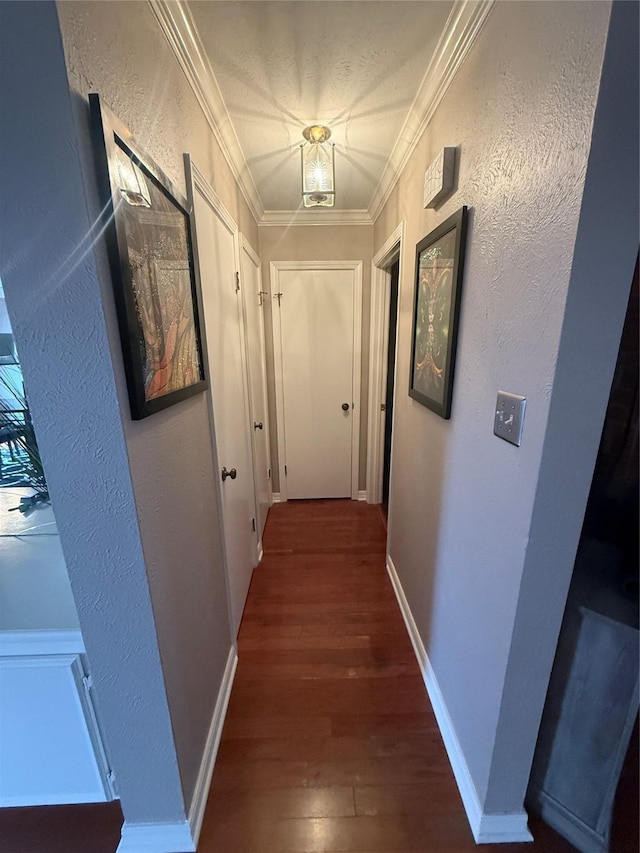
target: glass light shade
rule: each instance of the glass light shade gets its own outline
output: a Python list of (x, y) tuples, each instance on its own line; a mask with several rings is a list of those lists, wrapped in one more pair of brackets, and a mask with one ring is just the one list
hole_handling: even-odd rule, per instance
[(324, 142), (313, 142), (314, 135), (312, 134), (309, 142), (301, 146), (303, 203), (305, 208), (314, 207), (333, 207), (335, 202), (334, 171), (334, 147), (332, 143)]

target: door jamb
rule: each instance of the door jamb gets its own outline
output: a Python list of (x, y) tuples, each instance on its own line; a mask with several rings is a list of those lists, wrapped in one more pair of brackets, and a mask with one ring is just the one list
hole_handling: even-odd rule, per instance
[[(245, 236), (240, 231), (239, 236), (241, 253), (240, 274), (242, 285), (242, 299), (243, 321), (245, 329), (245, 338), (248, 387), (248, 400), (250, 412), (249, 423), (252, 424), (254, 420), (253, 403), (251, 397), (251, 383), (248, 341), (247, 300), (250, 295), (257, 298), (258, 294), (250, 294), (243, 279), (242, 252), (244, 252), (257, 269), (259, 293), (264, 295), (262, 288), (262, 273), (261, 262), (259, 257)], [(270, 435), (269, 431), (267, 391), (267, 381), (265, 347), (264, 313), (260, 312), (260, 331), (262, 356), (261, 370), (263, 387), (265, 392), (263, 403), (264, 407), (263, 425), (267, 454), (267, 466), (271, 469)], [(255, 481), (256, 469), (256, 460), (254, 456), (253, 460), (254, 470), (254, 487), (256, 507), (256, 525), (258, 522), (258, 495)], [(270, 507), (273, 501), (271, 476), (268, 476), (268, 501)], [(258, 561), (262, 560), (262, 535), (258, 534)], [(252, 455), (254, 450), (254, 441), (250, 431)]]
[[(353, 272), (354, 281), (353, 364), (352, 382), (353, 394), (351, 449), (351, 500), (358, 500), (360, 432), (361, 372), (362, 284), (362, 261), (357, 260), (353, 261), (270, 261), (270, 279), (273, 298), (277, 298), (279, 291), (279, 271), (302, 270), (349, 270)], [(280, 502), (288, 501), (285, 471), (286, 459), (282, 357), (281, 336), (281, 312), (273, 310), (272, 315), (272, 326), (274, 353), (274, 368), (276, 407), (276, 428), (277, 432)]]
[[(381, 409), (385, 398), (387, 353), (388, 347), (390, 299), (390, 266), (400, 258), (399, 284), (402, 276), (402, 246), (405, 224), (401, 221), (372, 259), (370, 329), (369, 375), (368, 426), (367, 457), (367, 502), (375, 504), (382, 501), (382, 490), (385, 412)], [(395, 341), (398, 348), (399, 335)]]

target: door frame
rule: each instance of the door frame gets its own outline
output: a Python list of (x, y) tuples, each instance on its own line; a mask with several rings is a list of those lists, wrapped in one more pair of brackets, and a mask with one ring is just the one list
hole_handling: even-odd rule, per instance
[[(200, 276), (197, 236), (197, 224), (195, 212), (195, 193), (199, 192), (201, 196), (232, 235), (235, 270), (239, 275), (240, 263), (239, 230), (233, 218), (218, 195), (198, 168), (187, 152), (184, 157), (187, 197), (194, 223), (191, 236), (197, 269), (196, 274)], [(232, 642), (236, 642), (234, 623), (227, 541), (225, 532), (223, 503), (224, 498), (215, 426), (213, 388), (211, 382), (205, 393), (207, 401), (218, 507), (218, 522), (221, 538), (226, 585), (229, 622), (232, 632)], [(243, 375), (243, 403), (245, 414), (245, 423), (248, 424), (249, 413), (246, 350), (244, 316), (240, 318), (241, 350), (241, 371)], [(203, 316), (203, 350), (209, 360), (208, 343), (206, 337), (206, 322)], [(254, 556), (254, 568), (258, 562), (257, 530), (252, 542), (252, 549)], [(253, 511), (256, 518), (255, 476), (252, 470), (250, 480), (253, 487)], [(250, 452), (250, 461), (253, 467), (253, 456)], [(203, 311), (207, 310), (203, 300)], [(251, 448), (250, 436), (247, 437)]]
[[(402, 279), (403, 268), (402, 253), (405, 225), (402, 220), (372, 259), (371, 284), (369, 371), (368, 425), (367, 438), (367, 502), (373, 504), (382, 503), (382, 493), (385, 413), (381, 407), (384, 403), (387, 377), (387, 368), (390, 300), (390, 268), (396, 260), (400, 261), (398, 284), (399, 290)], [(399, 336), (396, 336), (396, 371)], [(394, 405), (397, 385), (394, 381)], [(398, 299), (398, 314), (400, 304)]]
[[(270, 274), (272, 297), (276, 299), (279, 292), (279, 271), (347, 270), (352, 272), (354, 288), (353, 349), (354, 356), (353, 361), (352, 378), (353, 398), (351, 440), (351, 500), (358, 500), (360, 435), (361, 374), (362, 351), (361, 339), (362, 315), (362, 272), (363, 264), (361, 260), (345, 261), (270, 261)], [(284, 427), (284, 398), (281, 335), (281, 316), (279, 311), (272, 310), (272, 321), (276, 409), (276, 420), (280, 497), (280, 502), (287, 501), (287, 490), (285, 470), (286, 460), (286, 439)]]
[[(261, 370), (261, 379), (264, 392), (263, 406), (264, 414), (263, 424), (266, 447), (268, 468), (271, 472), (271, 459), (270, 436), (268, 412), (266, 359), (264, 312), (261, 311), (259, 325), (260, 342), (262, 355)], [(245, 330), (244, 338), (248, 385), (249, 423), (253, 424), (254, 420), (253, 403), (251, 395), (250, 363), (249, 359), (248, 338), (247, 301), (250, 295), (243, 278), (242, 257), (240, 257), (240, 272), (243, 318), (243, 322)], [(259, 293), (252, 296), (268, 295), (262, 288), (262, 266), (259, 256), (245, 236), (240, 231), (239, 238), (241, 256), (244, 251), (257, 270)], [(254, 488), (256, 508), (256, 524), (258, 524), (258, 493), (256, 481), (257, 465), (255, 450), (255, 430), (250, 430), (251, 445), (254, 472)], [(273, 502), (272, 479), (269, 472), (268, 480), (268, 501), (270, 507)], [(262, 560), (263, 551), (261, 534), (258, 534), (258, 562)]]

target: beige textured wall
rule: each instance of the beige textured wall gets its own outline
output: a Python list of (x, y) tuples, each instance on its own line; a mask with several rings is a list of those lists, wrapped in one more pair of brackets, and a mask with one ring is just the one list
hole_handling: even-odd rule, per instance
[[(275, 261), (358, 260), (363, 261), (362, 353), (360, 431), (359, 489), (364, 491), (366, 484), (369, 326), (371, 269), (373, 226), (339, 225), (295, 226), (259, 226), (259, 253), (261, 260), (264, 289), (271, 293), (270, 262)], [(265, 302), (265, 329), (272, 466), (274, 491), (279, 492), (277, 438), (271, 298)]]
[[(503, 696), (548, 418), (583, 193), (610, 10), (609, 3), (503, 3), (496, 3), (480, 35), (431, 120), (374, 226), (374, 252), (379, 249), (400, 220), (405, 222), (405, 242), (402, 250), (389, 528), (389, 550), (434, 671), (481, 806), (486, 800), (501, 703), (519, 699)], [(416, 243), (464, 203), (470, 211), (451, 419), (445, 421), (408, 396)], [(459, 147), (458, 190), (436, 210), (423, 210), (422, 188), (425, 170), (445, 145)], [(494, 407), (499, 388), (521, 394), (528, 398), (522, 447), (516, 448), (492, 436)], [(544, 699), (544, 671), (529, 670), (526, 656), (519, 665), (537, 681), (537, 695), (522, 712), (536, 739), (536, 710)], [(493, 796), (494, 811), (509, 811), (522, 792), (529, 771), (523, 757), (512, 792)], [(536, 601), (538, 619), (542, 620), (550, 604)]]
[[(130, 420), (118, 332), (114, 314), (111, 278), (101, 243), (96, 248), (110, 337), (111, 356), (116, 374), (130, 466), (177, 753), (186, 805), (191, 802), (212, 716), (231, 643), (207, 397), (202, 393), (142, 421)], [(88, 136), (88, 94), (95, 91), (134, 135), (137, 141), (182, 192), (186, 194), (183, 153), (188, 151), (251, 243), (258, 244), (257, 227), (199, 105), (147, 2), (58, 2), (57, 7), (84, 162), (89, 209), (94, 218), (98, 209), (92, 148)]]

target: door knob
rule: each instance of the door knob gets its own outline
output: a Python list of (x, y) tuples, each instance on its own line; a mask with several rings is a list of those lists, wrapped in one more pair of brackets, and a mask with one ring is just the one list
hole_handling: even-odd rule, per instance
[(253, 425), (255, 431), (257, 429), (263, 430), (263, 424), (262, 422), (256, 423), (255, 421)]
[(221, 476), (224, 483), (229, 476), (233, 480), (235, 480), (237, 476), (237, 471), (235, 467), (227, 471), (226, 467), (222, 467)]
[(346, 402), (342, 404), (342, 410), (346, 412), (347, 411), (348, 411), (350, 407), (348, 403), (346, 403)]

